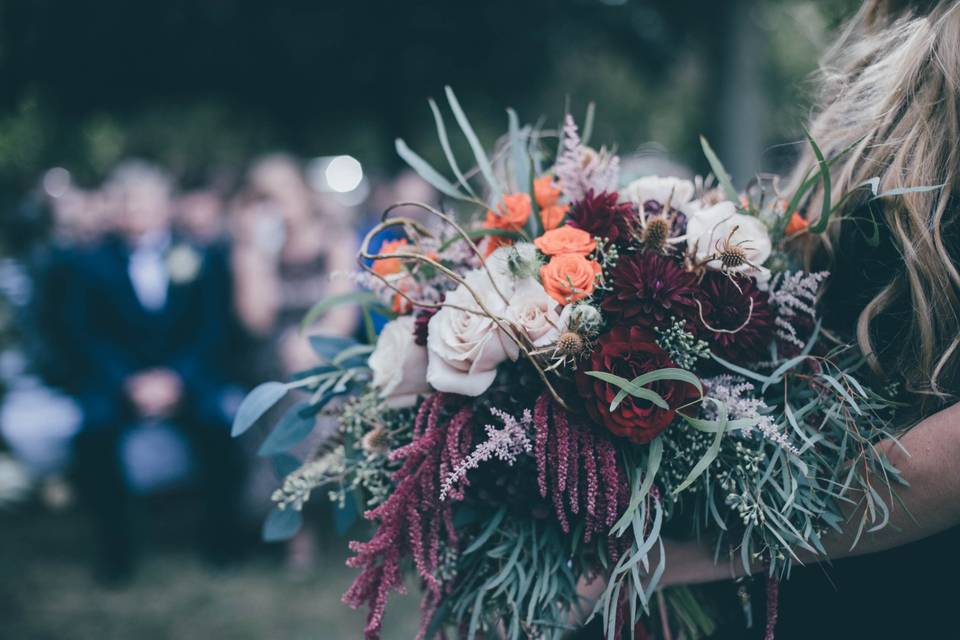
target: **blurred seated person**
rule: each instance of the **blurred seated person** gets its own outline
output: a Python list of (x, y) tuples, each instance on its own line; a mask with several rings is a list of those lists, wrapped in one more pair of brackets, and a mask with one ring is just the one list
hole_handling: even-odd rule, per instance
[[(318, 363), (306, 339), (299, 331), (302, 318), (312, 306), (327, 296), (351, 291), (355, 284), (347, 277), (336, 278), (337, 272), (346, 275), (353, 271), (357, 244), (346, 209), (328, 197), (322, 198), (309, 187), (298, 163), (287, 155), (277, 154), (264, 157), (255, 163), (249, 173), (246, 187), (233, 207), (233, 263), (237, 314), (247, 331), (262, 343), (254, 366), (259, 379), (279, 379)], [(309, 329), (311, 333), (350, 336), (357, 325), (357, 314), (348, 304), (328, 312)]]
[(242, 484), (242, 458), (230, 437), (226, 398), (230, 393), (224, 366), (229, 313), (229, 276), (222, 260), (176, 237), (171, 231), (171, 185), (164, 173), (146, 163), (130, 161), (117, 168), (105, 188), (115, 216), (113, 234), (77, 259), (64, 307), (71, 320), (65, 324), (76, 360), (73, 387), (85, 417), (83, 426), (73, 443), (79, 493), (93, 514), (99, 541), (98, 575), (106, 581), (119, 581), (131, 576), (134, 556), (129, 490), (118, 453), (124, 436), (133, 425), (170, 423), (185, 436), (191, 447), (204, 503), (201, 543), (210, 561), (229, 561), (237, 548), (237, 496)]
[(197, 188), (182, 193), (176, 200), (175, 228), (193, 241), (205, 247), (222, 244), (225, 240), (226, 233), (225, 222), (225, 207), (220, 194), (214, 188)]

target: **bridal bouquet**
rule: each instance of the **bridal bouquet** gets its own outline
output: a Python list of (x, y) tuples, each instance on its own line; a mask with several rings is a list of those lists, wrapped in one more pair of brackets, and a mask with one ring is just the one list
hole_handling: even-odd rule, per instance
[[(587, 146), (590, 113), (582, 134), (569, 114), (559, 132), (521, 124), (511, 110), (508, 133), (488, 155), (451, 91), (448, 105), (473, 154), (469, 170), (460, 168), (438, 105), (430, 101), (451, 180), (398, 141), (399, 154), (461, 211), (402, 202), (406, 217), (389, 210), (362, 243), (357, 278), (366, 291), (320, 302), (304, 324), (336, 303), (358, 302), (369, 323), (373, 311), (392, 318), (369, 345), (342, 338), (309, 337), (323, 363), (288, 382), (261, 384), (243, 403), (234, 430), (240, 434), (291, 389), (306, 392), (261, 447), (285, 476), (264, 531), (269, 540), (291, 535), (312, 492), (323, 489), (340, 506), (357, 505), (372, 526), (372, 538), (350, 543), (358, 576), (343, 598), (348, 605), (369, 607), (366, 637), (378, 638), (389, 593), (404, 590), (404, 575), (413, 574), (423, 591), (421, 638), (453, 632), (462, 637), (559, 638), (583, 615), (601, 616), (609, 639), (636, 631), (648, 615), (660, 616), (656, 628), (683, 628), (690, 638), (709, 632), (711, 623), (697, 598), (681, 589), (657, 590), (670, 558), (663, 539), (699, 539), (715, 545), (717, 562), (738, 562), (769, 577), (771, 597), (801, 554), (824, 554), (823, 535), (849, 526), (861, 531), (884, 526), (895, 473), (875, 445), (888, 436), (895, 405), (890, 390), (874, 391), (857, 380), (857, 355), (822, 332), (814, 304), (828, 274), (805, 272), (787, 251), (788, 240), (825, 229), (831, 215), (828, 164), (811, 140), (820, 162), (790, 201), (778, 193), (776, 180), (760, 179), (739, 194), (706, 141), (703, 146), (714, 177), (694, 180), (649, 176), (623, 183), (616, 153)], [(301, 462), (283, 453), (310, 433), (320, 412), (337, 416), (339, 428), (310, 458)], [(805, 192), (821, 181), (827, 205), (814, 226), (794, 210)], [(598, 601), (583, 602), (577, 584), (599, 577), (606, 585)], [(866, 505), (858, 522), (846, 522), (842, 505)]]

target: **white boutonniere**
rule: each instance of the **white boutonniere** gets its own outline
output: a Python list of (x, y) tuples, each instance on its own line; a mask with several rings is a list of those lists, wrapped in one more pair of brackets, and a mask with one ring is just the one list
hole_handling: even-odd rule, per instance
[(194, 280), (198, 275), (203, 259), (201, 254), (193, 247), (184, 243), (180, 243), (171, 248), (167, 255), (167, 268), (171, 282), (180, 285), (186, 284)]

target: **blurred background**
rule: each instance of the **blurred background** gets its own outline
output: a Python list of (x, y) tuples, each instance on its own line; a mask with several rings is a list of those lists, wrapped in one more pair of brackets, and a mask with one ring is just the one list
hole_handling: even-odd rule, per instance
[[(668, 0), (531, 0), (348, 2), (201, 0), (63, 2), (0, 1), (0, 436), (0, 638), (360, 638), (363, 615), (339, 604), (349, 580), (345, 536), (365, 536), (364, 527), (316, 500), (304, 532), (285, 545), (264, 545), (258, 535), (278, 471), (255, 456), (263, 428), (234, 443), (227, 437), (232, 414), (252, 385), (310, 366), (313, 356), (297, 330), (300, 317), (318, 299), (355, 286), (335, 273), (350, 270), (358, 240), (382, 208), (397, 200), (439, 200), (394, 154), (398, 136), (437, 166), (444, 166), (427, 100), (451, 85), (486, 145), (506, 131), (506, 106), (514, 107), (525, 122), (558, 123), (567, 108), (580, 119), (590, 101), (597, 105), (593, 144), (613, 144), (636, 171), (706, 172), (697, 135), (706, 134), (740, 186), (758, 170), (783, 171), (795, 157), (810, 103), (810, 74), (839, 24), (857, 8), (855, 0)], [(393, 606), (385, 626), (388, 638), (413, 638), (416, 627), (416, 595)], [(359, 318), (345, 310), (327, 316), (315, 330), (357, 335)]]

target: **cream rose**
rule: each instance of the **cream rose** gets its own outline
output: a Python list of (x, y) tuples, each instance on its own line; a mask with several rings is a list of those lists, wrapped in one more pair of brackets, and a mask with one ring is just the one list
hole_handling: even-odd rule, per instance
[(654, 201), (662, 207), (669, 203), (673, 209), (679, 209), (691, 201), (695, 191), (692, 181), (671, 177), (660, 177), (656, 175), (643, 177), (630, 183), (621, 192), (622, 197), (642, 209), (647, 202)]
[[(519, 355), (519, 349), (494, 320), (479, 312), (480, 308), (470, 291), (462, 285), (446, 296), (445, 304), (459, 307), (445, 306), (429, 320), (427, 347), (428, 353), (427, 380), (435, 390), (477, 397), (487, 390), (495, 379), (497, 366), (506, 359), (516, 359)], [(501, 294), (509, 299), (513, 292), (513, 283), (508, 277), (498, 278), (496, 289), (485, 270), (479, 269), (466, 274), (465, 281), (479, 297), (488, 311), (498, 317), (502, 317), (507, 309)], [(492, 269), (499, 276), (503, 276), (502, 272)]]
[(541, 284), (531, 277), (517, 282), (514, 294), (507, 308), (505, 316), (508, 322), (520, 332), (527, 337), (534, 347), (542, 347), (554, 343), (567, 326), (572, 305), (561, 306), (546, 292)]
[(414, 332), (415, 322), (413, 316), (402, 316), (386, 324), (381, 332), (375, 349), (368, 359), (368, 364), (373, 373), (371, 385), (379, 391), (379, 395), (392, 407), (404, 407), (413, 405), (418, 395), (428, 393), (430, 389), (426, 381), (428, 356), (427, 349), (415, 343)]
[(690, 207), (687, 211), (688, 218), (686, 232), (686, 241), (698, 261), (705, 262), (708, 268), (719, 270), (721, 266), (719, 259), (709, 259), (723, 248), (729, 239), (729, 245), (742, 249), (749, 263), (727, 269), (753, 275), (759, 279), (764, 277), (766, 270), (762, 266), (772, 253), (772, 245), (767, 228), (758, 218), (737, 212), (733, 202), (725, 201), (705, 208)]

